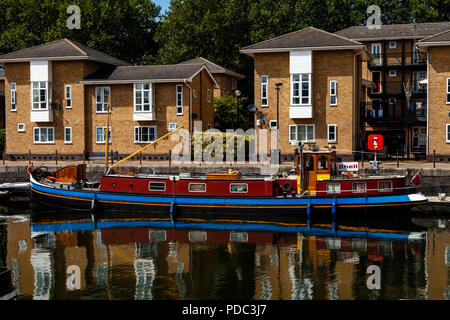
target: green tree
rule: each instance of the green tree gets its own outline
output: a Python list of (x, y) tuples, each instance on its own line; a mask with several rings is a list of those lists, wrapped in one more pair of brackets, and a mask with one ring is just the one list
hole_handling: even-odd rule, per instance
[[(0, 0), (0, 7), (0, 53), (6, 53), (51, 41), (63, 38), (67, 38), (79, 42), (126, 61), (139, 64), (145, 62), (144, 56), (155, 56), (157, 51), (154, 40), (154, 35), (158, 23), (160, 8), (149, 0), (18, 0)], [(66, 23), (69, 16), (66, 9), (71, 5), (79, 5), (81, 12), (81, 29), (68, 29)]]
[(215, 128), (225, 132), (226, 129), (243, 129), (244, 131), (250, 128), (253, 128), (253, 113), (247, 110), (248, 98), (244, 97), (235, 97), (226, 95), (219, 98), (214, 98), (214, 110)]

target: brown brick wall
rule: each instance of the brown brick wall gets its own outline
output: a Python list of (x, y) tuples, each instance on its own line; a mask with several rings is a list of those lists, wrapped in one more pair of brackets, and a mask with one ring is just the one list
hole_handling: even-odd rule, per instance
[(435, 149), (437, 155), (450, 155), (450, 143), (446, 143), (445, 129), (446, 124), (450, 124), (450, 105), (446, 103), (446, 78), (450, 77), (450, 46), (443, 47), (434, 47), (429, 49), (428, 98), (428, 154), (432, 155)]
[[(290, 95), (289, 53), (273, 53), (255, 54), (254, 65), (255, 91), (255, 103), (262, 112), (267, 115), (267, 120), (263, 128), (268, 128), (268, 120), (276, 120), (277, 98), (275, 83), (279, 82), (283, 84), (279, 92), (279, 133), (281, 154), (291, 154), (295, 147), (289, 143), (289, 124), (315, 124), (315, 144), (326, 148), (329, 144), (327, 140), (327, 124), (338, 124), (338, 142), (336, 148), (342, 150), (339, 154), (351, 154), (351, 150), (355, 149), (353, 142), (353, 134), (357, 134), (357, 122), (353, 127), (353, 59), (354, 51), (313, 51), (313, 93), (313, 119), (289, 119)], [(269, 99), (269, 107), (261, 107), (261, 75), (269, 75), (268, 95)], [(329, 80), (338, 80), (338, 106), (329, 106)]]
[[(238, 90), (238, 79), (226, 74), (215, 73), (214, 77), (219, 86), (219, 88), (214, 89), (214, 96), (215, 98), (219, 98), (223, 96), (224, 95), (229, 95), (233, 96), (235, 95), (235, 91)], [(232, 79), (236, 80), (235, 81), (234, 89), (232, 89)]]

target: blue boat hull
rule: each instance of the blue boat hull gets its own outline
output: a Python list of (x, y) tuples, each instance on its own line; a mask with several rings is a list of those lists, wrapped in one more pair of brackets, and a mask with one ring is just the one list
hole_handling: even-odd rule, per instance
[(335, 214), (338, 208), (350, 208), (363, 209), (393, 207), (409, 207), (428, 202), (427, 198), (420, 194), (414, 194), (356, 197), (284, 197), (218, 197), (206, 196), (200, 197), (161, 195), (152, 195), (117, 193), (94, 191), (85, 191), (57, 189), (40, 183), (31, 178), (30, 188), (33, 199), (41, 203), (52, 206), (82, 210), (126, 211), (141, 212), (148, 214), (178, 214), (203, 211), (208, 213), (225, 212), (252, 215), (256, 215), (266, 212), (279, 214), (304, 213), (309, 215), (311, 211), (324, 210)]

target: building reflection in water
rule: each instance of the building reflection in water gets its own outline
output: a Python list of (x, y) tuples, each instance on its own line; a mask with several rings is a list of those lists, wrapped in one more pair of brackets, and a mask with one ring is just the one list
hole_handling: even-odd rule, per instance
[[(193, 228), (173, 228), (157, 226), (134, 226), (129, 223), (95, 229), (91, 222), (87, 220), (76, 224), (68, 223), (32, 222), (31, 229), (28, 221), (6, 224), (7, 265), (12, 269), (13, 279), (21, 299), (227, 299), (288, 300), (389, 299), (449, 299), (450, 275), (450, 235), (447, 219), (444, 228), (428, 227), (425, 238), (415, 240), (404, 238), (405, 233), (383, 230), (379, 237), (320, 234), (303, 232), (242, 230), (237, 231)], [(366, 282), (368, 278), (367, 268), (372, 265), (380, 266), (381, 273), (381, 290), (368, 290)]]

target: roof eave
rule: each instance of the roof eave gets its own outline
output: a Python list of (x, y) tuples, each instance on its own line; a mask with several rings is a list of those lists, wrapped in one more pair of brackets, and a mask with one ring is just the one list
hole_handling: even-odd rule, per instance
[(107, 84), (125, 84), (144, 83), (178, 83), (188, 81), (186, 82), (191, 82), (191, 80), (189, 79), (146, 79), (118, 80), (97, 79), (93, 80), (83, 80), (79, 82), (82, 84), (88, 85)]
[(441, 46), (450, 46), (450, 41), (438, 41), (434, 42), (419, 42), (418, 41), (417, 46), (422, 47)]
[(345, 50), (358, 49), (362, 49), (366, 46), (362, 45), (350, 45), (346, 46), (330, 46), (308, 47), (302, 47), (280, 48), (274, 48), (252, 49), (241, 49), (240, 52), (246, 54), (263, 53), (278, 52), (301, 51), (315, 51), (338, 50)]
[(101, 62), (106, 64), (115, 65), (132, 65), (125, 62), (121, 63), (117, 62), (117, 63), (107, 61), (103, 59), (91, 57), (89, 56), (64, 56), (62, 57), (47, 57), (25, 58), (21, 58), (1, 59), (0, 57), (0, 63), (4, 64), (5, 63), (14, 63), (21, 62), (40, 61), (45, 60), (52, 61), (56, 61), (77, 60), (87, 60)]

